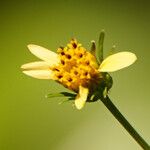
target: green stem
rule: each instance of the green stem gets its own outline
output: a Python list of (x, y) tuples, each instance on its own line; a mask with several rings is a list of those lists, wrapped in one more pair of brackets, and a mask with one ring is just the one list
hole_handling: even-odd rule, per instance
[(101, 98), (101, 100), (107, 108), (120, 123), (128, 132), (141, 147), (145, 150), (150, 150), (150, 146), (148, 144), (131, 125), (121, 113), (117, 108), (112, 102), (109, 98), (110, 97), (105, 97), (107, 98)]

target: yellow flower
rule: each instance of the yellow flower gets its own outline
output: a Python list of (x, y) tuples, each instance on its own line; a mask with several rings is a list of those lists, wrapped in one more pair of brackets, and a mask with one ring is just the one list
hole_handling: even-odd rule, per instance
[(75, 100), (75, 105), (77, 109), (79, 109), (83, 108), (88, 97), (90, 95), (97, 89), (98, 85), (100, 85), (103, 80), (104, 76), (103, 77), (103, 72), (113, 72), (119, 70), (128, 66), (135, 62), (136, 58), (136, 55), (130, 52), (120, 52), (113, 55), (108, 56), (106, 59), (105, 58), (99, 66), (94, 55), (88, 51), (80, 44), (74, 39), (72, 39), (70, 43), (65, 47), (61, 47), (57, 49), (58, 54), (55, 53), (40, 46), (34, 45), (32, 44), (28, 45), (30, 52), (42, 60), (43, 61), (39, 61), (26, 64), (22, 65), (21, 68), (23, 69), (23, 73), (24, 73), (29, 76), (40, 79), (51, 79), (56, 81), (60, 83), (67, 88), (77, 93), (78, 93)]

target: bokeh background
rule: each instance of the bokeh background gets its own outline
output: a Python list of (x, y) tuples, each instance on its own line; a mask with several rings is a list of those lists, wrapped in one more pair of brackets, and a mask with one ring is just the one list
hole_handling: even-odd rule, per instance
[(136, 1), (130, 0), (123, 1), (115, 0), (84, 0), (32, 0), (28, 1), (22, 0), (7, 0), (5, 1), (0, 1), (0, 67), (0, 145), (0, 150), (74, 150), (78, 149), (87, 150), (98, 150), (102, 149), (107, 150), (142, 150), (139, 146), (114, 118), (101, 102), (87, 104), (83, 110), (79, 111), (72, 107), (72, 102), (65, 103), (61, 105), (57, 104), (66, 98), (45, 99), (45, 94), (56, 92), (67, 91), (65, 88), (52, 81), (34, 79), (24, 75), (20, 69), (20, 65), (31, 61), (38, 60), (27, 49), (26, 44), (33, 43), (46, 47), (54, 51), (61, 45), (65, 45), (73, 37), (75, 37), (89, 50), (91, 40), (97, 40), (101, 29), (105, 29), (106, 35), (104, 47), (105, 51), (105, 56), (109, 55), (112, 45), (116, 44), (116, 51), (122, 51), (126, 50), (134, 52), (138, 56), (138, 60), (135, 64), (128, 68), (111, 74), (114, 80), (114, 84), (110, 94), (113, 101), (121, 111), (148, 143), (150, 143), (150, 98), (149, 100), (150, 72), (149, 68), (150, 62), (150, 15), (149, 2), (145, 0)]

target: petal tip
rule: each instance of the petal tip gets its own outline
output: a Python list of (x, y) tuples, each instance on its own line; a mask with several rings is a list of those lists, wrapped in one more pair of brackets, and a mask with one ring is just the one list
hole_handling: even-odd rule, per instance
[(28, 44), (27, 47), (33, 54), (34, 52), (34, 50), (39, 47), (40, 47), (40, 46), (33, 44)]
[(54, 52), (50, 50), (48, 50), (48, 49), (38, 45), (30, 44), (26, 46), (28, 47), (28, 48), (31, 53), (40, 59), (46, 62), (50, 65), (55, 65), (59, 63), (60, 61), (60, 60), (57, 54)]
[(29, 76), (30, 76), (29, 72), (27, 71), (22, 71), (23, 73)]
[(76, 98), (75, 101), (75, 105), (78, 110), (81, 110), (84, 106), (86, 102), (88, 96), (89, 90), (90, 89), (80, 86), (79, 87), (79, 93)]
[(31, 47), (35, 46), (35, 44), (28, 44), (27, 46), (30, 50)]
[(20, 66), (20, 69), (25, 69), (24, 66), (24, 64)]
[(81, 110), (84, 106), (85, 103), (84, 103), (80, 101), (76, 100), (75, 103), (76, 108), (79, 110)]

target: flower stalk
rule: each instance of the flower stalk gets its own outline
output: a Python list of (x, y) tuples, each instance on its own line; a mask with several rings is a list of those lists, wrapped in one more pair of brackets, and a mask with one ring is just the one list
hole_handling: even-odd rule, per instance
[(140, 135), (127, 120), (121, 113), (118, 109), (113, 103), (108, 96), (104, 97), (106, 98), (102, 97), (100, 99), (107, 108), (119, 122), (127, 131), (133, 138), (143, 149), (144, 150), (150, 150), (150, 146), (149, 145)]

